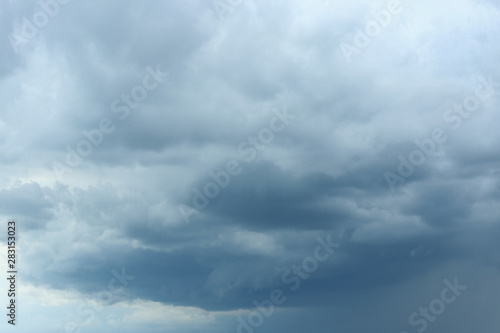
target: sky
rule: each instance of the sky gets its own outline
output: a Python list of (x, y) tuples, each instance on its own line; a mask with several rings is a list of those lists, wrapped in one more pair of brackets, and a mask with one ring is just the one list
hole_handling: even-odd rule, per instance
[(498, 332), (500, 300), (500, 220), (500, 131), (500, 68), (500, 5), (494, 0), (376, 0), (205, 0), (134, 1), (130, 0), (11, 0), (0, 3), (0, 218), (6, 225), (0, 240), (0, 267), (7, 275), (7, 221), (16, 221), (17, 281), (15, 328), (8, 320), (8, 279), (1, 279), (2, 329), (27, 333), (114, 332), (169, 333), (291, 333), (314, 332), (347, 333)]

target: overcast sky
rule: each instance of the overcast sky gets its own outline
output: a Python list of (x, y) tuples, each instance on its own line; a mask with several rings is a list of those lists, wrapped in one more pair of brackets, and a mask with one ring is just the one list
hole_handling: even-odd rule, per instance
[[(68, 332), (269, 333), (329, 332), (334, 333), (468, 332), (497, 333), (500, 326), (500, 244), (500, 108), (500, 6), (494, 0), (386, 0), (382, 1), (342, 0), (166, 0), (162, 1), (96, 0), (9, 0), (1, 3), (0, 84), (0, 219), (17, 221), (19, 254), (17, 331), (28, 333)], [(1, 279), (1, 304), (7, 305), (7, 280)], [(3, 231), (0, 260), (6, 264), (7, 244)], [(1, 327), (9, 326), (4, 309)]]

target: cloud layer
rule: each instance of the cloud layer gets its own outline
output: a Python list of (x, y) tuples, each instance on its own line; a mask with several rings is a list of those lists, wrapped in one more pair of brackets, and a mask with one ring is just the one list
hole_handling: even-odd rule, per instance
[[(279, 1), (242, 0), (139, 2), (45, 0), (2, 3), (2, 21), (0, 145), (0, 217), (19, 222), (19, 325), (23, 332), (308, 332), (497, 332), (499, 260), (500, 212), (499, 94), (500, 90), (498, 4), (494, 1), (468, 0), (450, 1)], [(438, 308), (443, 288), (456, 279), (467, 288), (440, 312)], [(255, 304), (274, 304), (270, 316)], [(2, 242), (2, 260), (6, 262), (6, 244)], [(320, 247), (325, 242), (334, 242), (338, 247)], [(427, 318), (419, 308), (430, 308)]]

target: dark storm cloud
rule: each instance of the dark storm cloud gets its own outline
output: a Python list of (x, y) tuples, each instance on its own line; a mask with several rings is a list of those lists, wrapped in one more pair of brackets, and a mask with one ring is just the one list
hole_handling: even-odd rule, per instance
[[(142, 2), (138, 1), (70, 1), (16, 53), (7, 36), (42, 9), (36, 1), (2, 3), (2, 41), (0, 139), (3, 181), (0, 190), (0, 216), (18, 219), (23, 231), (23, 280), (66, 309), (44, 305), (37, 309), (52, 312), (35, 320), (42, 330), (53, 331), (45, 319), (57, 316), (63, 321), (82, 320), (82, 329), (98, 332), (139, 328), (146, 332), (165, 330), (177, 319), (188, 318), (174, 328), (180, 332), (235, 332), (238, 315), (245, 319), (255, 309), (254, 301), (264, 302), (276, 288), (284, 291), (287, 299), (259, 329), (263, 332), (300, 332), (305, 331), (360, 332), (417, 331), (408, 323), (408, 316), (440, 295), (444, 279), (458, 278), (469, 287), (435, 322), (429, 323), (428, 332), (466, 332), (471, 327), (489, 333), (498, 327), (496, 292), (487, 288), (499, 278), (500, 266), (497, 258), (499, 227), (498, 106), (498, 92), (454, 128), (442, 114), (475, 92), (479, 76), (498, 82), (498, 9), (492, 2), (468, 0), (404, 4), (406, 9), (348, 63), (338, 45), (351, 40), (388, 3), (309, 1), (231, 1), (230, 9), (220, 21), (213, 3), (197, 1)], [(213, 181), (211, 172), (223, 170), (235, 158), (242, 170), (188, 222), (179, 211), (179, 204), (193, 206), (194, 191)], [(93, 322), (78, 314), (78, 297), (87, 308), (114, 276), (112, 272), (124, 270), (135, 278), (104, 307), (110, 312)], [(442, 128), (447, 138), (392, 190), (383, 174), (399, 172), (402, 156), (406, 161), (435, 128)], [(293, 291), (298, 275), (289, 270), (313, 255), (319, 237), (336, 236), (347, 234), (341, 246)], [(250, 160), (238, 150), (267, 127), (277, 111), (286, 109), (296, 117)], [(53, 162), (67, 163), (67, 146), (77, 152), (79, 143), (89, 139), (83, 132), (100, 130), (102, 135), (90, 153), (60, 179), (53, 172)], [(146, 83), (158, 83), (142, 101), (127, 100)], [(105, 134), (99, 126), (102, 119), (110, 119), (115, 129)], [(152, 71), (165, 73), (161, 80), (148, 81)], [(207, 309), (208, 322), (196, 314)], [(32, 295), (33, 304), (45, 304)]]
[(15, 185), (8, 189), (4, 189), (0, 191), (0, 213), (8, 219), (13, 220), (21, 219), (25, 221), (24, 228), (31, 229), (37, 229), (42, 228), (54, 217), (53, 213), (54, 203), (50, 200), (45, 192), (49, 189), (44, 189), (36, 183), (25, 183)]

